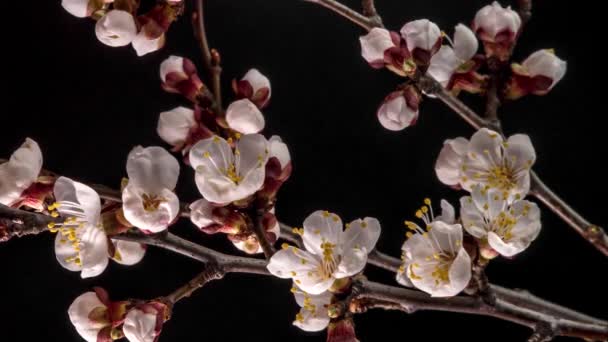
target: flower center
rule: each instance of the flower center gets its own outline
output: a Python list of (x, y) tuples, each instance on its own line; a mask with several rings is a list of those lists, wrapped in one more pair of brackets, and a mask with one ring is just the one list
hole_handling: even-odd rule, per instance
[(228, 168), (225, 172), (226, 176), (236, 184), (238, 185), (242, 180), (242, 176), (241, 178), (237, 173), (236, 168), (234, 163), (231, 163)]
[(337, 268), (340, 261), (335, 256), (334, 250), (336, 245), (329, 242), (324, 242), (321, 244), (321, 248), (323, 251), (323, 259), (321, 264), (319, 268), (319, 275), (324, 279), (330, 279), (333, 275)]
[(168, 200), (158, 195), (152, 194), (145, 194), (145, 192), (142, 196), (143, 200), (143, 206), (145, 211), (148, 212), (153, 212), (157, 211), (161, 203), (166, 202)]
[(496, 166), (488, 170), (487, 179), (488, 184), (490, 187), (508, 191), (512, 189), (516, 186), (514, 179), (514, 175), (511, 169), (506, 166), (502, 165), (503, 166)]

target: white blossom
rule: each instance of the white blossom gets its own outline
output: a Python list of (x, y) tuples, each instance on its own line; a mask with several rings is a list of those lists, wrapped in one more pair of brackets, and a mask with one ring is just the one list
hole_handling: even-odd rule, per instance
[(255, 104), (248, 99), (242, 99), (231, 103), (226, 110), (226, 121), (231, 129), (243, 134), (252, 134), (257, 133), (264, 129), (265, 125), (265, 120), (263, 115)]
[(183, 145), (189, 136), (192, 129), (197, 126), (193, 110), (185, 107), (180, 106), (168, 111), (160, 113), (157, 129), (158, 135), (167, 143), (175, 147)]
[(267, 267), (272, 274), (281, 278), (292, 278), (301, 289), (311, 294), (321, 294), (330, 288), (335, 280), (350, 277), (362, 271), (367, 261), (368, 254), (373, 250), (379, 237), (381, 228), (377, 219), (373, 218), (358, 219), (347, 225), (345, 231), (340, 216), (324, 211), (316, 211), (304, 221), (304, 227), (301, 232), (306, 250), (284, 245), (284, 248), (273, 255)]
[(55, 224), (51, 223), (49, 227), (52, 232), (57, 232), (55, 243), (55, 251), (56, 257), (61, 266), (71, 271), (80, 271), (82, 278), (94, 277), (102, 273), (108, 265), (108, 240), (100, 218), (101, 205), (99, 195), (89, 187), (65, 177), (59, 177), (56, 182), (54, 188), (54, 193), (56, 201), (50, 208), (51, 210), (56, 208), (59, 213), (65, 219), (64, 223)]
[(291, 291), (294, 295), (296, 302), (301, 308), (296, 317), (293, 324), (304, 331), (313, 332), (324, 330), (329, 325), (330, 319), (328, 315), (328, 308), (331, 303), (333, 295), (327, 291), (317, 295), (313, 295), (305, 292), (294, 285)]
[(481, 30), (481, 35), (484, 40), (488, 40), (494, 42), (499, 34), (508, 33), (512, 39), (519, 30), (521, 26), (521, 19), (516, 11), (512, 10), (510, 6), (506, 8), (502, 7), (498, 2), (494, 1), (493, 3), (482, 8), (477, 12), (473, 22), (474, 30), (478, 32)]
[(441, 39), (441, 31), (437, 25), (427, 19), (421, 19), (419, 20), (411, 21), (405, 24), (400, 31), (402, 36), (405, 40), (409, 51), (412, 52), (416, 49), (430, 52), (434, 50)]
[(157, 325), (157, 313), (147, 313), (138, 309), (131, 309), (126, 316), (122, 329), (125, 336), (130, 342), (154, 342), (158, 336)]
[(454, 39), (452, 46), (447, 45), (443, 45), (437, 53), (431, 58), (431, 62), (427, 73), (433, 77), (445, 87), (446, 87), (451, 79), (453, 74), (466, 63), (471, 60), (478, 50), (479, 44), (475, 34), (466, 26), (462, 24), (458, 24), (455, 29)]
[(529, 190), (530, 184), (530, 170), (536, 159), (535, 151), (528, 136), (519, 133), (510, 137), (505, 141), (498, 133), (483, 127), (474, 134), (464, 148), (464, 139), (460, 138), (444, 145), (436, 165), (436, 171), (441, 180), (450, 185), (454, 185), (455, 179), (459, 178), (458, 182), (461, 187), (470, 192), (475, 184), (479, 184), (488, 189), (498, 189), (508, 198), (509, 202), (525, 197)]
[(406, 221), (406, 225), (411, 231), (402, 247), (403, 257), (403, 263), (397, 275), (397, 281), (404, 286), (415, 287), (435, 297), (448, 297), (458, 295), (468, 284), (471, 277), (471, 259), (462, 245), (463, 235), (461, 224), (453, 224), (454, 209), (448, 202), (442, 201), (443, 212), (441, 217), (433, 217), (431, 202), (427, 199), (424, 206), (416, 212), (416, 216), (424, 221), (424, 229), (414, 222)]
[(395, 96), (389, 96), (381, 105), (377, 113), (378, 120), (384, 128), (393, 131), (399, 131), (414, 124), (418, 117), (419, 112), (418, 108), (411, 108), (408, 104), (406, 97), (401, 95), (400, 92)]
[(261, 134), (249, 134), (241, 137), (235, 144), (234, 150), (227, 141), (217, 136), (200, 141), (191, 148), (189, 155), (190, 164), (196, 171), (195, 181), (200, 192), (205, 199), (213, 203), (224, 204), (243, 199), (253, 194), (262, 187), (265, 177), (265, 165), (268, 159), (268, 142)]
[(115, 252), (112, 258), (117, 263), (128, 266), (137, 264), (142, 260), (145, 255), (146, 249), (145, 245), (139, 243), (127, 241), (119, 240), (111, 240), (114, 246)]
[(361, 51), (362, 56), (369, 64), (384, 63), (385, 52), (390, 49), (396, 47), (396, 46), (389, 31), (381, 28), (374, 28), (366, 35), (360, 37)]
[(541, 227), (539, 207), (534, 203), (524, 200), (517, 200), (510, 204), (499, 189), (485, 189), (479, 185), (475, 185), (470, 196), (461, 197), (461, 207), (460, 214), (463, 226), (472, 236), (485, 242), (498, 253), (506, 257), (510, 257), (525, 250), (538, 235)]
[(250, 98), (259, 108), (263, 108), (270, 100), (272, 91), (270, 82), (268, 78), (256, 69), (252, 68), (245, 74), (241, 80), (241, 82), (244, 82), (248, 84), (251, 90)]
[(179, 174), (179, 162), (163, 148), (154, 146), (146, 148), (139, 146), (133, 149), (129, 154), (126, 167), (129, 179), (128, 184), (123, 190), (122, 195), (124, 216), (131, 223), (139, 229), (155, 233), (165, 230), (175, 218), (179, 212), (179, 201), (174, 192)]
[(523, 69), (530, 77), (539, 76), (543, 76), (548, 78), (552, 81), (550, 85), (547, 89), (543, 89), (543, 92), (546, 92), (555, 86), (555, 84), (561, 80), (566, 73), (567, 63), (556, 56), (552, 50), (544, 49), (535, 52), (528, 57), (522, 64)]
[(88, 342), (98, 342), (98, 337), (101, 330), (111, 325), (111, 322), (106, 318), (108, 308), (99, 298), (96, 292), (88, 292), (77, 297), (68, 309), (68, 313), (70, 320), (81, 337)]
[(105, 14), (102, 18), (97, 21), (95, 28), (96, 35), (99, 41), (108, 46), (115, 47), (125, 46), (131, 43), (137, 34), (137, 29), (135, 20), (131, 14), (125, 11), (119, 10), (111, 10)]
[(30, 187), (37, 179), (40, 173), (42, 167), (43, 159), (41, 151), (37, 143), (30, 138), (26, 138), (25, 142), (12, 154), (8, 162), (0, 164), (0, 203), (9, 206), (17, 202), (21, 197), (23, 191)]

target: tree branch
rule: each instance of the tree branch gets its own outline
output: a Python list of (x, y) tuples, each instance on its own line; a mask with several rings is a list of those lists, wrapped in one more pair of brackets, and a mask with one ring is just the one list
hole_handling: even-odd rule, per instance
[(9, 207), (3, 204), (0, 204), (0, 242), (7, 241), (14, 237), (20, 237), (28, 235), (36, 235), (44, 231), (48, 230), (48, 225), (53, 222), (57, 223), (62, 221), (60, 219), (45, 215)]
[(214, 49), (210, 49), (207, 38), (204, 20), (204, 9), (203, 0), (195, 0), (195, 9), (192, 15), (192, 21), (195, 34), (200, 44), (204, 65), (212, 84), (213, 94), (215, 98), (215, 106), (218, 111), (222, 111), (221, 80), (221, 71), (222, 73), (220, 53)]
[[(384, 27), (380, 18), (377, 14), (375, 17), (367, 17), (338, 2), (334, 0), (304, 0), (313, 3), (318, 4), (329, 9), (334, 12), (358, 25), (368, 31), (375, 27)], [(364, 2), (370, 0), (363, 0)]]
[(223, 278), (225, 274), (224, 270), (216, 264), (212, 263), (205, 264), (205, 269), (198, 275), (186, 284), (165, 297), (166, 300), (172, 304), (176, 303), (180, 300), (187, 297), (191, 296), (193, 292), (201, 288), (208, 283), (214, 280), (218, 280)]

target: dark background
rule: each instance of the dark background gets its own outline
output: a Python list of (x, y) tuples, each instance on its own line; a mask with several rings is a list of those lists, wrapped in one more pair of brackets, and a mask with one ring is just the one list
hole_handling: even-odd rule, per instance
[[(280, 134), (290, 146), (295, 170), (279, 197), (277, 212), (283, 222), (298, 225), (315, 209), (327, 209), (340, 214), (345, 221), (364, 216), (377, 216), (384, 226), (378, 249), (398, 257), (404, 231), (402, 220), (411, 218), (424, 197), (456, 201), (462, 195), (440, 184), (433, 171), (434, 161), (445, 139), (463, 135), (469, 137), (474, 131), (438, 101), (425, 100), (417, 126), (395, 133), (382, 129), (374, 114), (379, 103), (400, 81), (395, 75), (369, 68), (360, 56), (358, 37), (363, 32), (351, 23), (315, 5), (295, 0), (208, 0), (208, 24), (211, 45), (219, 49), (223, 57), (225, 102), (230, 100), (229, 80), (243, 75), (250, 67), (257, 67), (272, 80), (272, 103), (265, 111), (268, 133)], [(119, 187), (127, 154), (134, 145), (164, 145), (155, 132), (158, 113), (187, 103), (159, 88), (158, 65), (172, 53), (192, 58), (200, 67), (200, 54), (186, 16), (171, 27), (165, 49), (139, 59), (131, 48), (109, 48), (95, 40), (93, 20), (74, 18), (62, 9), (58, 0), (15, 1), (4, 10), (5, 69), (0, 144), (2, 157), (7, 157), (28, 135), (40, 143), (45, 158), (44, 167), (73, 178)], [(515, 56), (521, 60), (538, 48), (555, 48), (558, 55), (569, 62), (566, 77), (548, 96), (528, 98), (502, 107), (505, 132), (530, 134), (539, 155), (535, 168), (547, 183), (595, 223), (606, 226), (605, 147), (603, 121), (606, 110), (597, 108), (604, 100), (605, 61), (599, 51), (605, 32), (595, 1), (540, 1), (534, 1), (534, 16), (521, 39)], [(65, 312), (74, 298), (95, 286), (106, 287), (114, 299), (164, 296), (199, 272), (201, 265), (184, 257), (151, 247), (142, 263), (128, 268), (112, 263), (101, 276), (87, 281), (57, 265), (50, 234), (10, 241), (0, 246), (0, 293), (2, 300), (0, 322), (2, 341), (80, 341)], [(231, 275), (221, 282), (213, 283), (176, 306), (173, 319), (166, 324), (160, 341), (204, 341), (263, 340), (324, 341), (324, 334), (306, 334), (291, 325), (297, 309), (288, 281), (243, 275)], [(515, 260), (495, 260), (488, 270), (492, 282), (514, 288), (526, 288), (547, 299), (607, 319), (605, 291), (608, 261), (554, 215), (543, 207), (543, 231), (534, 244)], [(360, 340), (413, 340), (524, 341), (530, 333), (526, 328), (489, 318), (446, 313), (422, 312), (409, 316), (403, 313), (376, 311), (355, 317)], [(451, 35), (458, 21), (468, 23), (484, 2), (435, 0), (415, 1), (377, 0), (377, 5), (388, 27), (397, 30), (407, 21), (424, 17), (432, 20)], [(176, 234), (231, 252), (238, 252), (221, 236), (203, 236), (188, 221), (171, 228)], [(178, 194), (185, 202), (198, 198), (191, 168), (183, 167)], [(394, 284), (393, 275), (369, 266), (369, 278)], [(483, 107), (480, 99), (464, 97), (478, 111)], [(6, 21), (12, 16), (20, 20), (17, 26)], [(346, 1), (356, 7), (359, 1)]]

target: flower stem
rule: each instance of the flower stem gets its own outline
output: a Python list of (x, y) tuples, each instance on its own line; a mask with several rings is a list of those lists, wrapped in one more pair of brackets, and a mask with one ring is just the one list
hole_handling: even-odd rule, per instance
[(173, 305), (182, 299), (191, 296), (193, 292), (201, 288), (211, 281), (216, 280), (222, 279), (225, 275), (225, 271), (218, 265), (214, 263), (207, 263), (204, 270), (194, 278), (184, 285), (177, 289), (164, 298)]

